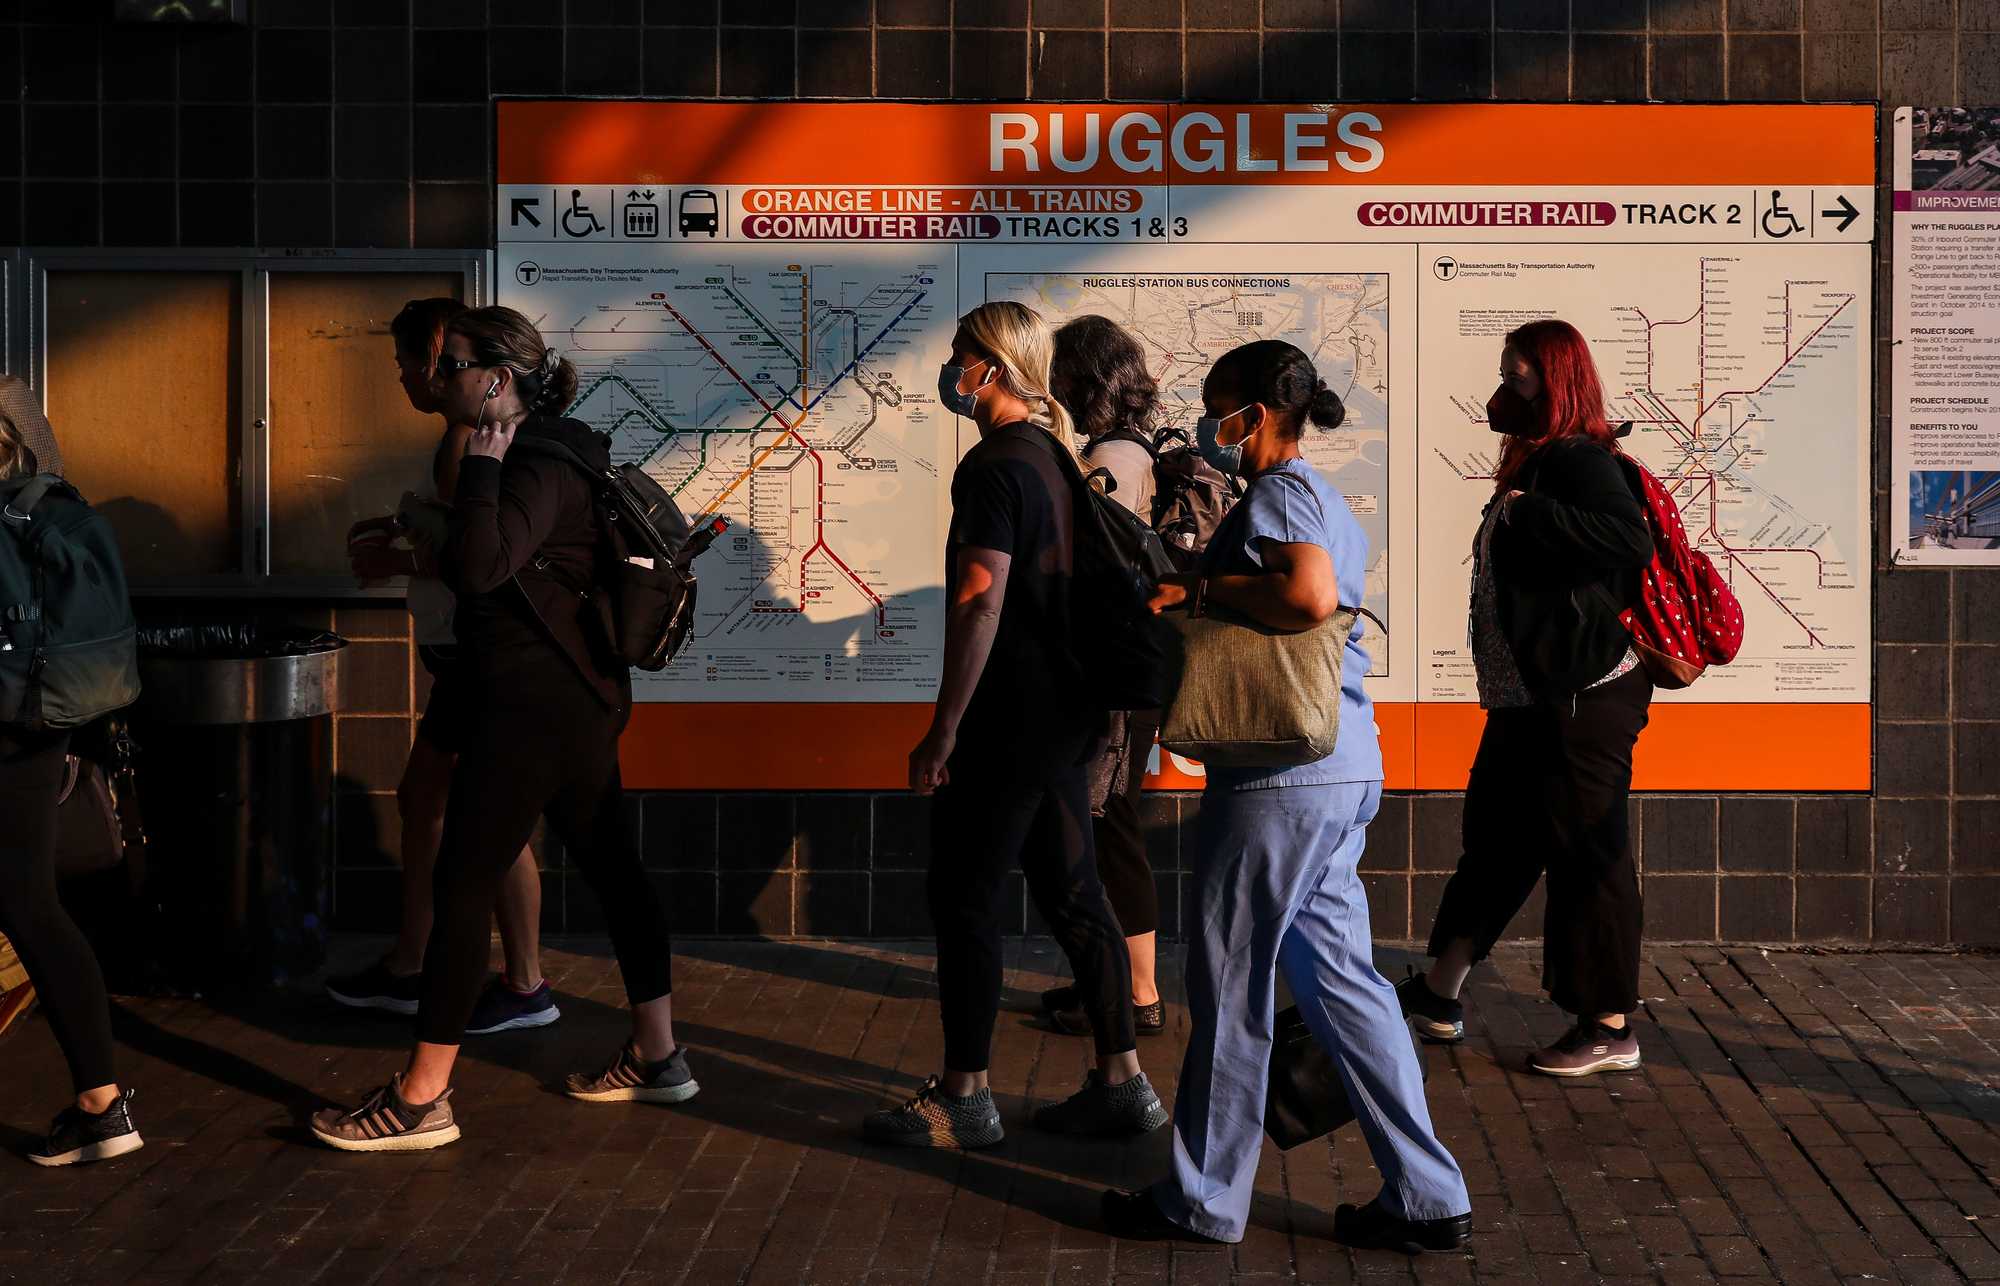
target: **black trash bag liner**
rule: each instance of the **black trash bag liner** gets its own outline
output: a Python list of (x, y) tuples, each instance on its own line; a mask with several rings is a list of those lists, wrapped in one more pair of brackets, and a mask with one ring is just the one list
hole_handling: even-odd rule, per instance
[(137, 632), (137, 643), (140, 653), (201, 658), (249, 659), (322, 653), (344, 647), (346, 640), (334, 633), (290, 626), (263, 626), (249, 622), (142, 627)]

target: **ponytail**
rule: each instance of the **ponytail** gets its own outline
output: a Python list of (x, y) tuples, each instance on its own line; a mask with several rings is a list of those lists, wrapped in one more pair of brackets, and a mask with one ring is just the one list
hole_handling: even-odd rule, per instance
[(489, 306), (460, 314), (449, 322), (448, 330), (466, 337), (473, 349), (475, 358), (481, 366), (509, 368), (519, 384), (522, 403), (529, 410), (561, 415), (575, 400), (579, 381), (574, 366), (545, 342), (537, 329), (523, 314), (503, 306)]
[(1243, 404), (1260, 403), (1273, 412), (1285, 437), (1300, 437), (1302, 424), (1309, 423), (1323, 430), (1337, 429), (1345, 420), (1345, 404), (1319, 375), (1309, 357), (1296, 346), (1280, 340), (1260, 340), (1239, 346), (1220, 357), (1206, 377), (1205, 388), (1232, 394)]
[(1003, 388), (1036, 410), (1029, 418), (1045, 429), (1064, 451), (1075, 457), (1072, 418), (1051, 391), (1051, 373), (1056, 341), (1046, 323), (1035, 310), (1012, 300), (988, 301), (961, 317), (960, 328), (982, 355), (989, 357), (998, 369)]

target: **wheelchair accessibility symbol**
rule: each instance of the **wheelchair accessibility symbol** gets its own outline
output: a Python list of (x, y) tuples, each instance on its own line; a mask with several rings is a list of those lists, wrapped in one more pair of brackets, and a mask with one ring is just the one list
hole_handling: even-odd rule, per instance
[(1775, 239), (1781, 239), (1805, 230), (1803, 225), (1783, 202), (1781, 190), (1773, 189), (1770, 193), (1770, 203), (1760, 216), (1760, 225), (1765, 236)]
[(570, 203), (563, 212), (560, 220), (563, 233), (570, 238), (583, 238), (602, 233), (604, 228), (590, 208), (581, 201), (581, 189), (572, 189)]

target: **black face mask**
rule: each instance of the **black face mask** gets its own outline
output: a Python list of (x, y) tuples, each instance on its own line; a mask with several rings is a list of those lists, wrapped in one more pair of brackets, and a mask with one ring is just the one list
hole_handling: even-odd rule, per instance
[(1539, 436), (1541, 425), (1533, 403), (1521, 397), (1504, 383), (1497, 388), (1486, 404), (1487, 421), (1492, 431), (1510, 436), (1532, 437)]

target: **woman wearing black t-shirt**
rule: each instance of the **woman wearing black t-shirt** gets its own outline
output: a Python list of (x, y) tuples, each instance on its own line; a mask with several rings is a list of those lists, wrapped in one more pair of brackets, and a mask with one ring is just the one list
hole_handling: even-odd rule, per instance
[(1076, 1096), (1037, 1112), (1038, 1127), (1077, 1134), (1136, 1134), (1160, 1127), (1168, 1117), (1138, 1064), (1125, 944), (1095, 869), (1084, 763), (1104, 716), (1089, 710), (1071, 649), (1069, 604), (1074, 494), (1062, 458), (1068, 452), (1069, 419), (1048, 391), (1054, 338), (1040, 316), (1019, 303), (988, 302), (962, 317), (938, 385), (941, 405), (976, 422), (982, 439), (959, 463), (952, 482), (953, 519), (947, 545), (948, 610), (943, 672), (933, 724), (910, 757), (910, 788), (933, 797), (929, 901), (938, 939), (938, 984), (945, 1039), (944, 1069), (904, 1105), (870, 1114), (863, 1128), (871, 1140), (913, 1146), (988, 1146), (1004, 1136), (988, 1085), (988, 1062), (1002, 979), (1000, 912), (1007, 868), (1018, 860), (1038, 909), (1072, 962), (1096, 1042), (1098, 1065)]

